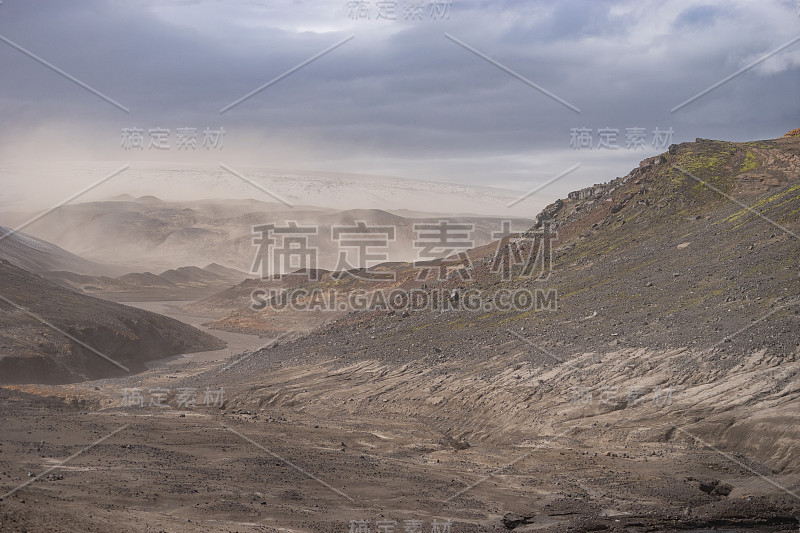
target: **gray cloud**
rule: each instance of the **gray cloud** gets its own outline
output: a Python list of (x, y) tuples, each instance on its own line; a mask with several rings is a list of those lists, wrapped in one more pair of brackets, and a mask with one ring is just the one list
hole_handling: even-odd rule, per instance
[[(800, 124), (797, 95), (800, 43), (673, 114), (668, 110), (800, 33), (800, 18), (794, 3), (692, 2), (452, 2), (448, 20), (403, 21), (403, 0), (397, 2), (398, 21), (384, 21), (372, 20), (351, 20), (346, 1), (321, 6), (306, 2), (202, 1), (169, 2), (94, 0), (67, 3), (54, 0), (5, 0), (0, 7), (0, 33), (131, 109), (129, 116), (1, 42), (0, 59), (4, 74), (0, 84), (1, 150), (4, 158), (29, 157), (37, 150), (104, 160), (196, 157), (192, 154), (125, 153), (118, 147), (121, 127), (224, 127), (227, 131), (225, 158), (276, 167), (389, 174), (528, 190), (580, 161), (582, 169), (543, 193), (556, 194), (623, 174), (643, 158), (664, 149), (649, 146), (653, 128), (674, 128), (674, 143), (704, 137), (740, 140), (778, 136)], [(625, 127), (646, 128), (648, 145), (645, 150), (571, 150), (570, 129), (597, 128), (618, 128), (623, 145)], [(221, 115), (219, 109), (353, 33), (352, 41)], [(445, 31), (581, 109), (577, 114), (445, 38)]]

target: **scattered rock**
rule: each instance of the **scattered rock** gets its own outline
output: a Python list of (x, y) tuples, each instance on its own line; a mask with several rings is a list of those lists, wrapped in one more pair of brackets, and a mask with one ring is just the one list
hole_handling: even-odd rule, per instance
[(704, 480), (695, 480), (699, 489), (703, 492), (710, 495), (727, 497), (732, 492), (733, 488), (731, 485), (724, 483), (717, 479), (706, 479)]
[(510, 530), (514, 529), (521, 525), (529, 524), (533, 522), (533, 515), (524, 516), (516, 513), (510, 512), (503, 515), (502, 522), (505, 527)]
[(733, 488), (732, 486), (724, 483), (719, 483), (711, 493), (714, 494), (726, 497), (732, 492)]

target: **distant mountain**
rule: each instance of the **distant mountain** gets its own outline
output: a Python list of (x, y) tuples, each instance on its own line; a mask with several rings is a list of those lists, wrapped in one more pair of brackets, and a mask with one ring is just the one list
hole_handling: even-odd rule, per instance
[(225, 344), (218, 339), (182, 322), (153, 313), (83, 295), (60, 286), (16, 266), (5, 260), (0, 261), (0, 384), (19, 383), (65, 383), (112, 376), (119, 376), (143, 370), (147, 361), (183, 353), (221, 349)]
[(236, 269), (220, 265), (216, 263), (213, 263), (206, 266), (203, 270), (215, 274), (221, 278), (236, 282), (240, 281), (248, 277), (252, 277), (252, 275)]
[[(395, 234), (394, 239), (387, 241), (385, 249), (387, 261), (414, 260), (420, 248), (414, 246), (415, 232), (414, 225), (420, 223), (437, 223), (441, 220), (471, 224), (470, 241), (465, 246), (479, 246), (492, 241), (494, 233), (502, 230), (502, 222), (507, 219), (518, 232), (530, 226), (533, 219), (508, 216), (408, 213), (415, 216), (404, 216), (382, 209), (346, 209), (335, 211), (327, 208), (301, 207), (290, 208), (279, 204), (249, 200), (207, 200), (192, 202), (166, 202), (153, 198), (140, 198), (133, 201), (111, 201), (66, 205), (31, 225), (28, 230), (42, 238), (68, 248), (86, 258), (113, 262), (126, 271), (161, 271), (216, 263), (254, 275), (251, 271), (258, 249), (254, 244), (254, 227), (272, 223), (283, 227), (292, 222), (311, 230), (307, 245), (317, 251), (317, 268), (333, 269), (338, 265), (341, 248), (331, 233), (336, 226), (354, 226), (362, 221), (367, 227), (393, 226)], [(181, 273), (168, 273), (167, 278), (183, 283), (203, 273), (195, 272), (184, 277)], [(365, 266), (352, 249), (347, 257), (353, 266)], [(459, 202), (459, 196), (455, 194), (451, 202)]]
[(116, 281), (122, 284), (122, 287), (175, 287), (175, 283), (161, 276), (159, 276), (149, 272), (143, 273), (132, 273), (116, 278)]
[(519, 198), (524, 192), (498, 188), (375, 175), (364, 175), (329, 172), (279, 170), (243, 167), (234, 169), (248, 179), (251, 183), (219, 168), (182, 168), (155, 164), (149, 167), (130, 168), (111, 184), (116, 190), (138, 197), (142, 195), (164, 196), (164, 182), (169, 184), (168, 192), (174, 197), (195, 201), (200, 199), (199, 194), (206, 198), (258, 199), (273, 204), (273, 208), (288, 207), (275, 196), (295, 207), (308, 206), (338, 210), (345, 209), (381, 209), (387, 211), (410, 209), (431, 213), (468, 214), (522, 217), (535, 215), (546, 203), (546, 196), (535, 195), (509, 208), (508, 204)]
[(151, 195), (146, 195), (135, 199), (136, 202), (146, 204), (160, 204), (164, 202), (161, 199), (155, 196)]
[(158, 275), (149, 272), (125, 274), (116, 278), (80, 275), (64, 271), (47, 272), (42, 274), (47, 279), (67, 288), (114, 301), (188, 300), (202, 298), (247, 279), (247, 275), (243, 272), (216, 264), (211, 264), (204, 268), (192, 266), (168, 270)]
[(23, 233), (15, 232), (7, 228), (0, 226), (0, 258), (5, 260), (18, 267), (33, 272), (43, 272), (64, 270), (82, 274), (95, 275), (108, 274), (119, 270), (112, 267), (93, 262), (78, 256), (53, 244)]
[(203, 297), (248, 278), (246, 273), (214, 263), (204, 268), (194, 267), (182, 267), (157, 275), (150, 272), (125, 274), (115, 278), (106, 274), (118, 274), (119, 269), (87, 260), (48, 242), (22, 233), (10, 233), (8, 229), (0, 227), (0, 258), (22, 269), (37, 273), (53, 282), (70, 289), (119, 301), (128, 301), (162, 299), (191, 299)]
[[(168, 270), (160, 274), (159, 277), (174, 284), (193, 285), (193, 284), (206, 285), (210, 283), (218, 283), (223, 280), (222, 276), (210, 271), (194, 266), (187, 266)], [(241, 281), (240, 277), (237, 281)]]

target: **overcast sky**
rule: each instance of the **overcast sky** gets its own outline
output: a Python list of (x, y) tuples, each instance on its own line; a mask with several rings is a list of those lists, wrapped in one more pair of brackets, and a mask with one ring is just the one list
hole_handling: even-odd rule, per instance
[[(295, 169), (388, 175), (529, 191), (580, 162), (580, 168), (542, 192), (553, 196), (625, 174), (643, 158), (666, 150), (663, 137), (653, 146), (653, 130), (673, 130), (673, 143), (702, 137), (737, 141), (777, 137), (800, 124), (800, 41), (791, 45), (674, 112), (675, 107), (800, 35), (800, 7), (797, 0), (737, 2), (641, 1), (618, 2), (584, 1), (534, 2), (454, 0), (450, 2), (383, 1), (131, 0), (3, 0), (0, 6), (0, 155), (2, 162), (37, 163), (66, 159), (92, 162), (161, 160), (181, 163)], [(170, 129), (169, 149), (122, 150), (122, 128), (143, 128), (161, 128)], [(226, 111), (219, 110), (338, 43), (338, 47)], [(176, 129), (197, 128), (198, 150), (176, 150)], [(204, 129), (225, 129), (223, 149), (201, 149)], [(32, 59), (32, 53), (130, 111), (125, 111)], [(586, 129), (593, 149), (570, 146), (574, 128)], [(643, 128), (643, 147), (626, 148), (627, 128)], [(617, 129), (617, 150), (600, 146), (602, 128)]]

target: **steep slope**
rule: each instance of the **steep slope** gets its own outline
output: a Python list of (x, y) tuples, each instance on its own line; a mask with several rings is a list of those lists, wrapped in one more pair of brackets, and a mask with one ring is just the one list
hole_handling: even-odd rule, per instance
[(225, 344), (214, 337), (171, 318), (82, 295), (64, 288), (4, 261), (0, 261), (0, 377), (0, 383), (65, 383), (103, 377), (124, 375), (143, 370), (147, 361), (183, 353), (221, 349)]
[(20, 268), (34, 272), (41, 272), (65, 270), (81, 274), (94, 275), (106, 274), (115, 271), (110, 267), (87, 260), (50, 243), (23, 233), (13, 233), (10, 229), (0, 226), (0, 258), (9, 262)]
[[(624, 177), (575, 193), (547, 207), (539, 216), (537, 226), (556, 230), (551, 274), (541, 279), (522, 274), (523, 263), (512, 264), (509, 277), (491, 270), (499, 257), (525, 256), (540, 249), (542, 240), (533, 240), (536, 228), (510, 242), (512, 248), (484, 247), (483, 258), (429, 288), (459, 292), (462, 302), (471, 290), (491, 305), (473, 310), (356, 311), (336, 318), (313, 332), (250, 355), (232, 368), (211, 372), (201, 379), (240, 385), (232, 405), (302, 406), (306, 410), (375, 414), (385, 417), (412, 417), (458, 441), (515, 443), (537, 434), (569, 433), (590, 442), (679, 442), (690, 445), (694, 437), (751, 458), (778, 472), (800, 472), (797, 443), (800, 436), (800, 304), (800, 242), (800, 141), (798, 137), (744, 143), (702, 140), (671, 146), (668, 152), (647, 160)], [(500, 289), (557, 292), (556, 308), (501, 310), (490, 300)]]

